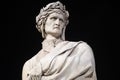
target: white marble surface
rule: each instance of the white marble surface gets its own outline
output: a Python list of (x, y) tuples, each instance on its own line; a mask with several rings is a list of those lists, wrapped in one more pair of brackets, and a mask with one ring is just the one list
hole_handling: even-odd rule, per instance
[(37, 22), (36, 28), (37, 28), (39, 32), (41, 32), (44, 39), (44, 40), (42, 43), (42, 48), (37, 54), (27, 61), (25, 63), (23, 67), (22, 76), (22, 80), (97, 80), (96, 76), (95, 65), (94, 57), (93, 52), (91, 48), (86, 42), (80, 41), (76, 42), (68, 41), (65, 40), (65, 30), (67, 25), (69, 21), (68, 19), (69, 15), (68, 11), (65, 9), (65, 5), (64, 7), (63, 4), (58, 1), (56, 2), (50, 3), (40, 11), (39, 15), (36, 18), (36, 24)]

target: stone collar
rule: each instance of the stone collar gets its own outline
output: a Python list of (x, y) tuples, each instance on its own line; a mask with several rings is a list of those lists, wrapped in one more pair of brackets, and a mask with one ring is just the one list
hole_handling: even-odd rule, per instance
[(64, 40), (59, 39), (55, 39), (49, 40), (45, 39), (42, 43), (42, 49), (47, 52), (49, 52), (54, 48), (55, 48), (57, 44), (63, 41)]

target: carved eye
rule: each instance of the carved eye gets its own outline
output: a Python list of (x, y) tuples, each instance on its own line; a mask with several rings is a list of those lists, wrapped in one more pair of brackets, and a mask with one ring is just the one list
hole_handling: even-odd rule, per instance
[(56, 20), (58, 18), (54, 17), (49, 18), (52, 20)]
[(60, 18), (59, 20), (62, 22), (64, 22), (63, 19)]

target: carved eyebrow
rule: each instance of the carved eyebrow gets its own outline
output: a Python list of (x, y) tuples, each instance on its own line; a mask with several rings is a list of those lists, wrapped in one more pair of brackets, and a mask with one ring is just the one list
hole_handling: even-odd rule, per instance
[(64, 21), (63, 17), (58, 16), (54, 15), (53, 15), (49, 18), (54, 20), (58, 19), (63, 22), (64, 22)]
[(51, 19), (57, 19), (57, 17), (56, 16), (52, 16), (52, 17), (49, 18)]
[(49, 18), (51, 19), (55, 19), (60, 18), (58, 19), (63, 22), (65, 21), (61, 18), (56, 16), (53, 16)]

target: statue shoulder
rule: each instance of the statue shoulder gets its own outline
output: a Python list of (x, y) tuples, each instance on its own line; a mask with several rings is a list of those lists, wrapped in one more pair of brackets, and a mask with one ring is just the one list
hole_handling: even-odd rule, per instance
[(78, 45), (78, 49), (77, 49), (81, 56), (81, 60), (85, 62), (92, 62), (92, 64), (95, 64), (94, 59), (94, 54), (92, 49), (90, 45), (86, 42), (83, 42), (83, 41)]
[(88, 43), (83, 41), (75, 41), (77, 42), (73, 41), (70, 41), (71, 44), (75, 44), (76, 46), (74, 48), (74, 53), (78, 55), (82, 55), (81, 56), (85, 54), (88, 55), (93, 55), (93, 53), (92, 49)]
[(79, 48), (86, 49), (91, 49), (90, 45), (86, 42), (84, 41), (63, 41), (70, 44), (76, 44)]
[(39, 57), (40, 59), (39, 55), (43, 52), (42, 51), (41, 49), (39, 52), (29, 59), (24, 63), (23, 68), (27, 68), (31, 69), (32, 67), (32, 66), (36, 65), (36, 62), (37, 64)]
[(83, 49), (84, 50), (92, 50), (91, 46), (86, 42), (82, 41), (78, 41), (77, 44), (78, 42), (78, 47)]
[(80, 46), (84, 46), (88, 45), (86, 42), (82, 41), (66, 41), (67, 43), (75, 45), (73, 44), (75, 44), (79, 46), (80, 44)]
[(24, 70), (28, 69), (26, 70), (30, 69), (31, 66), (33, 61), (33, 58), (32, 58), (28, 60), (24, 63), (23, 68)]

